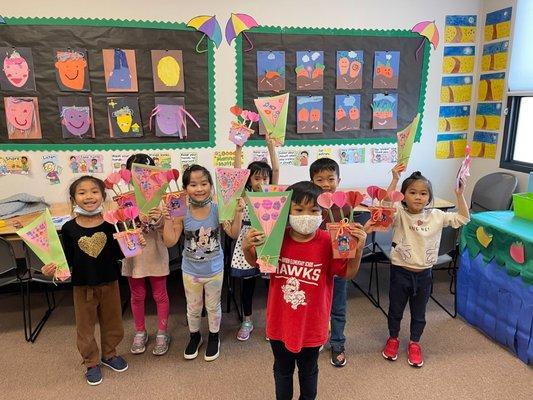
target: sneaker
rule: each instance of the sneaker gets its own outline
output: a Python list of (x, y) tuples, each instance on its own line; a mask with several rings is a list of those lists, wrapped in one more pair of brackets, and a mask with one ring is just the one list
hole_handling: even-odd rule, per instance
[(87, 368), (87, 370), (85, 374), (86, 380), (86, 381), (89, 385), (94, 386), (99, 385), (102, 381), (102, 376), (101, 369), (99, 365), (98, 365), (91, 367)]
[(128, 369), (128, 365), (124, 358), (120, 356), (113, 356), (112, 358), (106, 359), (102, 358), (101, 360), (103, 365), (104, 365), (108, 367), (117, 372), (122, 372), (127, 370)]
[(382, 353), (383, 357), (389, 360), (394, 361), (397, 359), (398, 353), (399, 344), (399, 340), (396, 338), (389, 337), (387, 341), (384, 349)]
[(342, 367), (346, 365), (346, 358), (344, 346), (337, 347), (335, 346), (331, 348), (331, 364), (336, 367)]
[(321, 345), (319, 349), (319, 352), (322, 352), (324, 348), (324, 345)]
[(148, 336), (146, 332), (146, 331), (142, 332), (136, 332), (134, 336), (132, 345), (131, 346), (130, 350), (132, 354), (141, 354), (145, 352), (146, 348), (146, 344), (148, 341)]
[(188, 360), (190, 360), (195, 359), (198, 355), (198, 351), (202, 343), (203, 343), (202, 338), (200, 332), (193, 332), (195, 333), (190, 333), (190, 340), (184, 352), (184, 358)]
[(157, 334), (156, 336), (155, 345), (152, 351), (152, 354), (159, 356), (166, 354), (169, 348), (170, 341), (171, 339), (169, 334), (168, 333), (164, 333), (162, 334)]
[(239, 330), (237, 334), (237, 339), (241, 341), (245, 341), (249, 339), (252, 331), (253, 331), (254, 327), (252, 321), (243, 321)]
[(411, 366), (421, 368), (424, 362), (421, 348), (418, 342), (410, 342), (408, 346), (408, 362)]
[(219, 356), (220, 341), (218, 332), (216, 333), (211, 333), (210, 331), (207, 346), (204, 358), (207, 361), (212, 361), (218, 358)]

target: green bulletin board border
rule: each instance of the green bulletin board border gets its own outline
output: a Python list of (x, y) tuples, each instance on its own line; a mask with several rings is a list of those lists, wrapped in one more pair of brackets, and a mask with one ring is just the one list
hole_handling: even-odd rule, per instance
[[(406, 29), (404, 30), (397, 29), (383, 30), (374, 29), (320, 28), (296, 27), (261, 26), (250, 29), (249, 32), (255, 33), (274, 34), (278, 35), (283, 34), (299, 35), (356, 36), (404, 37), (409, 38), (417, 37), (422, 38), (419, 34)], [(285, 140), (285, 146), (309, 146), (342, 145), (383, 144), (396, 144), (396, 138), (378, 138), (371, 138), (331, 139), (323, 140)], [(415, 142), (420, 142), (425, 103), (429, 64), (430, 47), (428, 39), (424, 42), (420, 98), (419, 96), (418, 111), (421, 116), (415, 138)], [(237, 103), (241, 108), (243, 104), (243, 52), (242, 48), (243, 42), (242, 35), (239, 35), (236, 40), (236, 79)], [(264, 146), (264, 140), (251, 139), (246, 142), (247, 146), (257, 147)]]
[[(211, 40), (207, 40), (207, 46), (209, 117), (209, 141), (155, 143), (145, 142), (106, 144), (93, 143), (89, 144), (61, 144), (9, 143), (0, 145), (0, 151), (64, 151), (129, 150), (143, 149), (151, 150), (186, 149), (209, 148), (215, 147), (215, 100), (214, 63), (214, 45)], [(196, 31), (183, 23), (154, 21), (134, 20), (101, 19), (97, 18), (23, 17), (3, 17), (7, 25), (27, 25), (72, 26), (114, 27), (160, 29), (191, 31)]]

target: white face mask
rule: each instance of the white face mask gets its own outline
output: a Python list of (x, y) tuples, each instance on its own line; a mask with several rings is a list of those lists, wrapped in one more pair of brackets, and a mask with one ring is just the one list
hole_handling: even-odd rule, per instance
[(103, 206), (101, 205), (96, 209), (93, 211), (87, 211), (78, 205), (75, 205), (73, 209), (73, 212), (79, 215), (88, 216), (92, 216), (97, 215), (103, 212)]
[(303, 235), (308, 235), (314, 233), (320, 226), (323, 220), (322, 215), (289, 215), (289, 223), (292, 228), (297, 232)]

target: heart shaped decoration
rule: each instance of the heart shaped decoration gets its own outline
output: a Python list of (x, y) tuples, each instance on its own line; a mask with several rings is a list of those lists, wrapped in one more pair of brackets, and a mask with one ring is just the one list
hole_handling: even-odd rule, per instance
[(380, 201), (384, 200), (387, 197), (388, 193), (387, 191), (381, 188), (378, 188), (376, 195), (377, 199)]
[(346, 203), (347, 197), (345, 192), (339, 191), (335, 191), (337, 192), (333, 193), (332, 198), (333, 204), (334, 204), (340, 208), (342, 208)]
[(238, 116), (240, 116), (242, 112), (242, 109), (236, 105), (235, 105), (231, 107), (230, 106), (230, 111), (233, 115)]
[(118, 184), (122, 178), (120, 173), (118, 172), (113, 172), (115, 173), (111, 173), (106, 179), (107, 180), (111, 183), (114, 184)]
[(128, 184), (130, 183), (132, 175), (130, 170), (126, 169), (122, 169), (120, 172), (120, 175), (123, 181)]
[(317, 203), (322, 207), (326, 209), (328, 209), (332, 207), (333, 203), (333, 194), (329, 192), (325, 192), (321, 194), (320, 194), (317, 199)]
[(125, 209), (120, 208), (116, 210), (115, 211), (115, 218), (119, 221), (123, 222), (127, 220), (127, 218), (124, 212)]
[(391, 202), (399, 202), (403, 200), (404, 199), (404, 195), (401, 192), (397, 191), (393, 191), (388, 194), (388, 198), (389, 198)]
[(369, 196), (373, 199), (375, 199), (377, 196), (378, 191), (380, 188), (376, 186), (368, 186), (367, 188), (367, 192)]
[(103, 214), (103, 219), (107, 222), (113, 225), (117, 223), (118, 221), (118, 220), (115, 215), (115, 211), (108, 211), (104, 213)]
[(88, 255), (93, 258), (97, 258), (104, 248), (106, 244), (107, 240), (107, 235), (103, 232), (97, 232), (90, 237), (85, 236), (81, 237), (78, 241), (78, 245), (81, 250)]
[(126, 218), (132, 220), (139, 216), (139, 208), (135, 206), (130, 207), (126, 208), (123, 211)]
[(348, 193), (347, 191), (348, 202), (351, 207), (354, 208), (360, 205), (364, 199), (365, 195), (357, 191), (349, 191)]

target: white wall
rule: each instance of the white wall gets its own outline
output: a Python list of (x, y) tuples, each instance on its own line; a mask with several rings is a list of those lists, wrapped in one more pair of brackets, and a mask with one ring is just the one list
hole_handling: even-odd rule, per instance
[[(216, 14), (223, 27), (231, 12), (245, 12), (255, 17), (259, 23), (265, 25), (383, 29), (409, 29), (418, 22), (424, 20), (435, 20), (441, 33), (444, 31), (444, 17), (449, 14), (480, 14), (479, 27), (484, 21), (484, 5), (482, 0), (385, 0), (381, 2), (370, 0), (341, 0), (331, 1), (317, 0), (295, 1), (271, 0), (258, 2), (207, 0), (192, 2), (169, 0), (131, 0), (127, 2), (114, 0), (96, 0), (74, 3), (66, 0), (43, 1), (39, 0), (28, 0), (24, 2), (3, 2), (1, 13), (5, 16), (78, 17), (93, 17), (119, 19), (131, 19), (185, 22), (194, 16), (202, 14)], [(422, 140), (415, 145), (408, 172), (419, 169), (433, 181), (437, 196), (452, 200), (454, 179), (460, 160), (435, 160), (435, 150), (440, 89), (443, 43), (431, 53), (424, 118)], [(233, 149), (232, 145), (226, 138), (231, 117), (227, 109), (236, 102), (234, 71), (234, 49), (223, 44), (215, 55), (217, 149)], [(68, 183), (74, 178), (66, 166), (69, 153), (59, 152), (65, 170), (61, 176), (61, 187), (49, 185), (39, 167), (42, 153), (30, 153), (33, 169), (33, 176), (10, 176), (0, 177), (0, 198), (18, 192), (26, 192), (45, 196), (48, 201), (65, 201)], [(373, 164), (367, 163), (342, 167), (343, 186), (365, 186), (371, 184), (385, 185), (389, 180), (390, 164)], [(281, 182), (287, 183), (308, 178), (308, 169), (303, 167), (282, 167)], [(496, 168), (497, 160), (474, 160), (474, 178)], [(198, 150), (202, 159), (211, 164), (213, 150)], [(111, 152), (104, 152), (106, 172), (111, 170)], [(315, 159), (318, 146), (311, 150), (311, 160)], [(178, 157), (173, 153), (173, 162), (177, 167)], [(491, 3), (505, 3), (495, 0)], [(8, 154), (0, 151), (0, 155)]]

